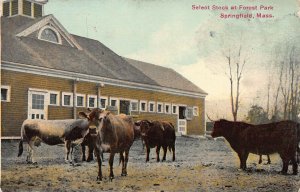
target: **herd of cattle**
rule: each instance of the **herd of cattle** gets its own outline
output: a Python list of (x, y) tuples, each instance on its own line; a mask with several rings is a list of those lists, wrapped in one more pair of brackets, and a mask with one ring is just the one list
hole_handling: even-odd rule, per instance
[[(49, 145), (65, 144), (66, 153), (65, 158), (66, 162), (73, 163), (72, 152), (72, 147), (76, 142), (81, 144), (83, 156), (81, 160), (92, 161), (95, 154), (98, 164), (98, 175), (97, 180), (102, 180), (102, 169), (103, 153), (109, 153), (109, 163), (110, 169), (109, 180), (114, 179), (113, 166), (114, 157), (116, 153), (120, 153), (120, 163), (122, 163), (122, 171), (121, 176), (126, 176), (129, 151), (135, 139), (141, 138), (146, 148), (146, 162), (149, 161), (150, 148), (156, 148), (157, 161), (160, 161), (159, 153), (161, 148), (163, 148), (163, 156), (162, 161), (166, 161), (166, 155), (168, 148), (172, 155), (172, 160), (175, 161), (175, 144), (176, 136), (174, 127), (171, 122), (142, 120), (134, 122), (132, 117), (123, 114), (115, 115), (106, 110), (94, 109), (89, 111), (89, 113), (79, 112), (81, 119), (65, 120), (25, 120), (21, 128), (21, 137), (18, 156), (21, 156), (23, 152), (23, 144), (24, 140), (28, 143), (27, 152), (28, 150), (27, 163), (36, 163), (34, 156), (34, 146), (39, 146), (41, 142), (45, 143)], [(222, 120), (215, 121), (211, 137), (218, 137), (223, 136), (230, 144), (233, 149), (238, 155), (240, 159), (240, 169), (246, 170), (246, 163), (249, 153), (261, 155), (266, 155), (278, 153), (282, 159), (283, 165), (281, 172), (283, 174), (287, 174), (289, 162), (293, 167), (293, 174), (298, 174), (298, 163), (296, 159), (300, 152), (299, 148), (300, 136), (300, 125), (292, 121), (283, 121), (275, 123), (257, 125), (253, 125), (242, 122), (234, 122), (220, 119)], [(88, 158), (85, 157), (85, 146), (88, 146)]]

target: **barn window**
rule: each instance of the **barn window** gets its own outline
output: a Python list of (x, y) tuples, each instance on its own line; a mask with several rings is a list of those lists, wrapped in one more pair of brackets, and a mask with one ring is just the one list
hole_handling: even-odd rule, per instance
[(67, 106), (72, 107), (73, 105), (73, 93), (71, 93), (63, 92), (62, 95), (62, 106)]
[(193, 109), (193, 116), (199, 116), (199, 108), (196, 106), (194, 106)]
[(23, 1), (23, 13), (24, 15), (31, 16), (31, 2), (24, 0)]
[(88, 107), (93, 108), (95, 108), (97, 104), (96, 105), (97, 96), (95, 95), (88, 95)]
[(32, 94), (32, 109), (42, 109), (43, 111), (44, 107), (44, 104), (45, 96), (40, 94)]
[(119, 104), (119, 113), (124, 113), (122, 114), (130, 115), (130, 101), (125, 99), (124, 101), (124, 99), (120, 99)]
[(50, 100), (49, 98), (50, 102), (50, 105), (59, 105), (59, 92), (57, 91), (51, 91), (49, 92), (50, 96), (49, 94)]
[(138, 101), (136, 100), (132, 100), (131, 103), (131, 111), (138, 111)]
[(110, 98), (110, 106), (117, 107), (118, 107), (118, 99), (116, 98)]
[(108, 98), (106, 97), (101, 96), (100, 101), (100, 108), (102, 109), (106, 109), (106, 107), (108, 104)]
[(10, 86), (8, 86), (2, 85), (1, 88), (1, 101), (6, 102), (10, 102)]
[(170, 114), (171, 112), (171, 105), (166, 103), (165, 104), (165, 112), (166, 114)]
[(79, 107), (84, 107), (85, 105), (85, 95), (83, 94), (76, 94), (76, 106)]
[(187, 120), (192, 120), (193, 116), (193, 107), (187, 107), (185, 111), (185, 116)]
[(147, 110), (147, 101), (140, 101), (140, 111), (142, 112), (146, 112)]
[(172, 105), (172, 114), (178, 114), (178, 106), (173, 104)]
[(56, 43), (58, 44), (62, 44), (61, 36), (60, 35), (58, 31), (53, 27), (49, 25), (47, 25), (40, 29), (38, 36), (38, 39), (44, 40), (50, 42)]
[(157, 103), (157, 113), (163, 113), (163, 103)]
[(155, 102), (151, 101), (149, 101), (149, 107), (148, 105), (149, 112), (155, 112)]

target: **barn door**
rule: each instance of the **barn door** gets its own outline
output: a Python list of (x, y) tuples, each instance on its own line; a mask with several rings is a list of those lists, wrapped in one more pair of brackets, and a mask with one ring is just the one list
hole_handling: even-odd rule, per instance
[(28, 119), (47, 119), (47, 109), (46, 98), (47, 94), (46, 92), (38, 91), (29, 91), (28, 94)]
[(118, 112), (128, 115), (130, 115), (130, 101), (126, 100), (120, 100), (120, 108), (119, 106), (120, 111)]
[(181, 133), (185, 135), (187, 134), (187, 123), (186, 116), (185, 111), (186, 113), (186, 107), (184, 106), (179, 106), (178, 117), (178, 132)]

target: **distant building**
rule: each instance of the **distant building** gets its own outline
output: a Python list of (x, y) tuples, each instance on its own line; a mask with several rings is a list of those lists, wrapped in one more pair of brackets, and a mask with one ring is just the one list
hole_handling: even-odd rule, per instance
[(47, 1), (25, 0), (4, 0), (3, 5), (3, 16), (1, 20), (2, 28), (1, 35), (2, 39), (1, 50), (1, 102), (2, 106), (1, 115), (1, 133), (3, 138), (20, 138), (20, 130), (22, 122), (26, 119), (66, 119), (77, 118), (77, 113), (88, 108), (104, 108), (108, 106), (115, 107), (118, 113), (124, 113), (137, 116), (137, 119), (157, 119), (171, 121), (176, 127), (178, 133), (198, 135), (205, 133), (205, 99), (206, 93), (172, 69), (122, 57), (115, 53), (100, 42), (95, 40), (70, 34), (53, 15), (44, 15), (43, 7)]

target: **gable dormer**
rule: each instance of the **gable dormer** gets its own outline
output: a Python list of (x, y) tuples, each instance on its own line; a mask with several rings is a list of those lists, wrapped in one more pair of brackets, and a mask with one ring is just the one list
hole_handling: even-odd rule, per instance
[(5, 17), (10, 17), (18, 15), (27, 16), (27, 17), (36, 18), (42, 17), (44, 14), (44, 4), (45, 4), (49, 1), (47, 0), (3, 0), (3, 11), (2, 15)]
[(70, 46), (77, 49), (82, 50), (82, 48), (78, 43), (74, 37), (70, 34), (68, 32), (58, 20), (52, 15), (48, 15), (43, 17), (42, 18), (33, 20), (32, 24), (23, 28), (21, 28), (19, 32), (15, 35), (18, 37), (23, 38), (21, 37), (26, 37), (38, 39), (42, 41), (46, 41), (52, 43)]

